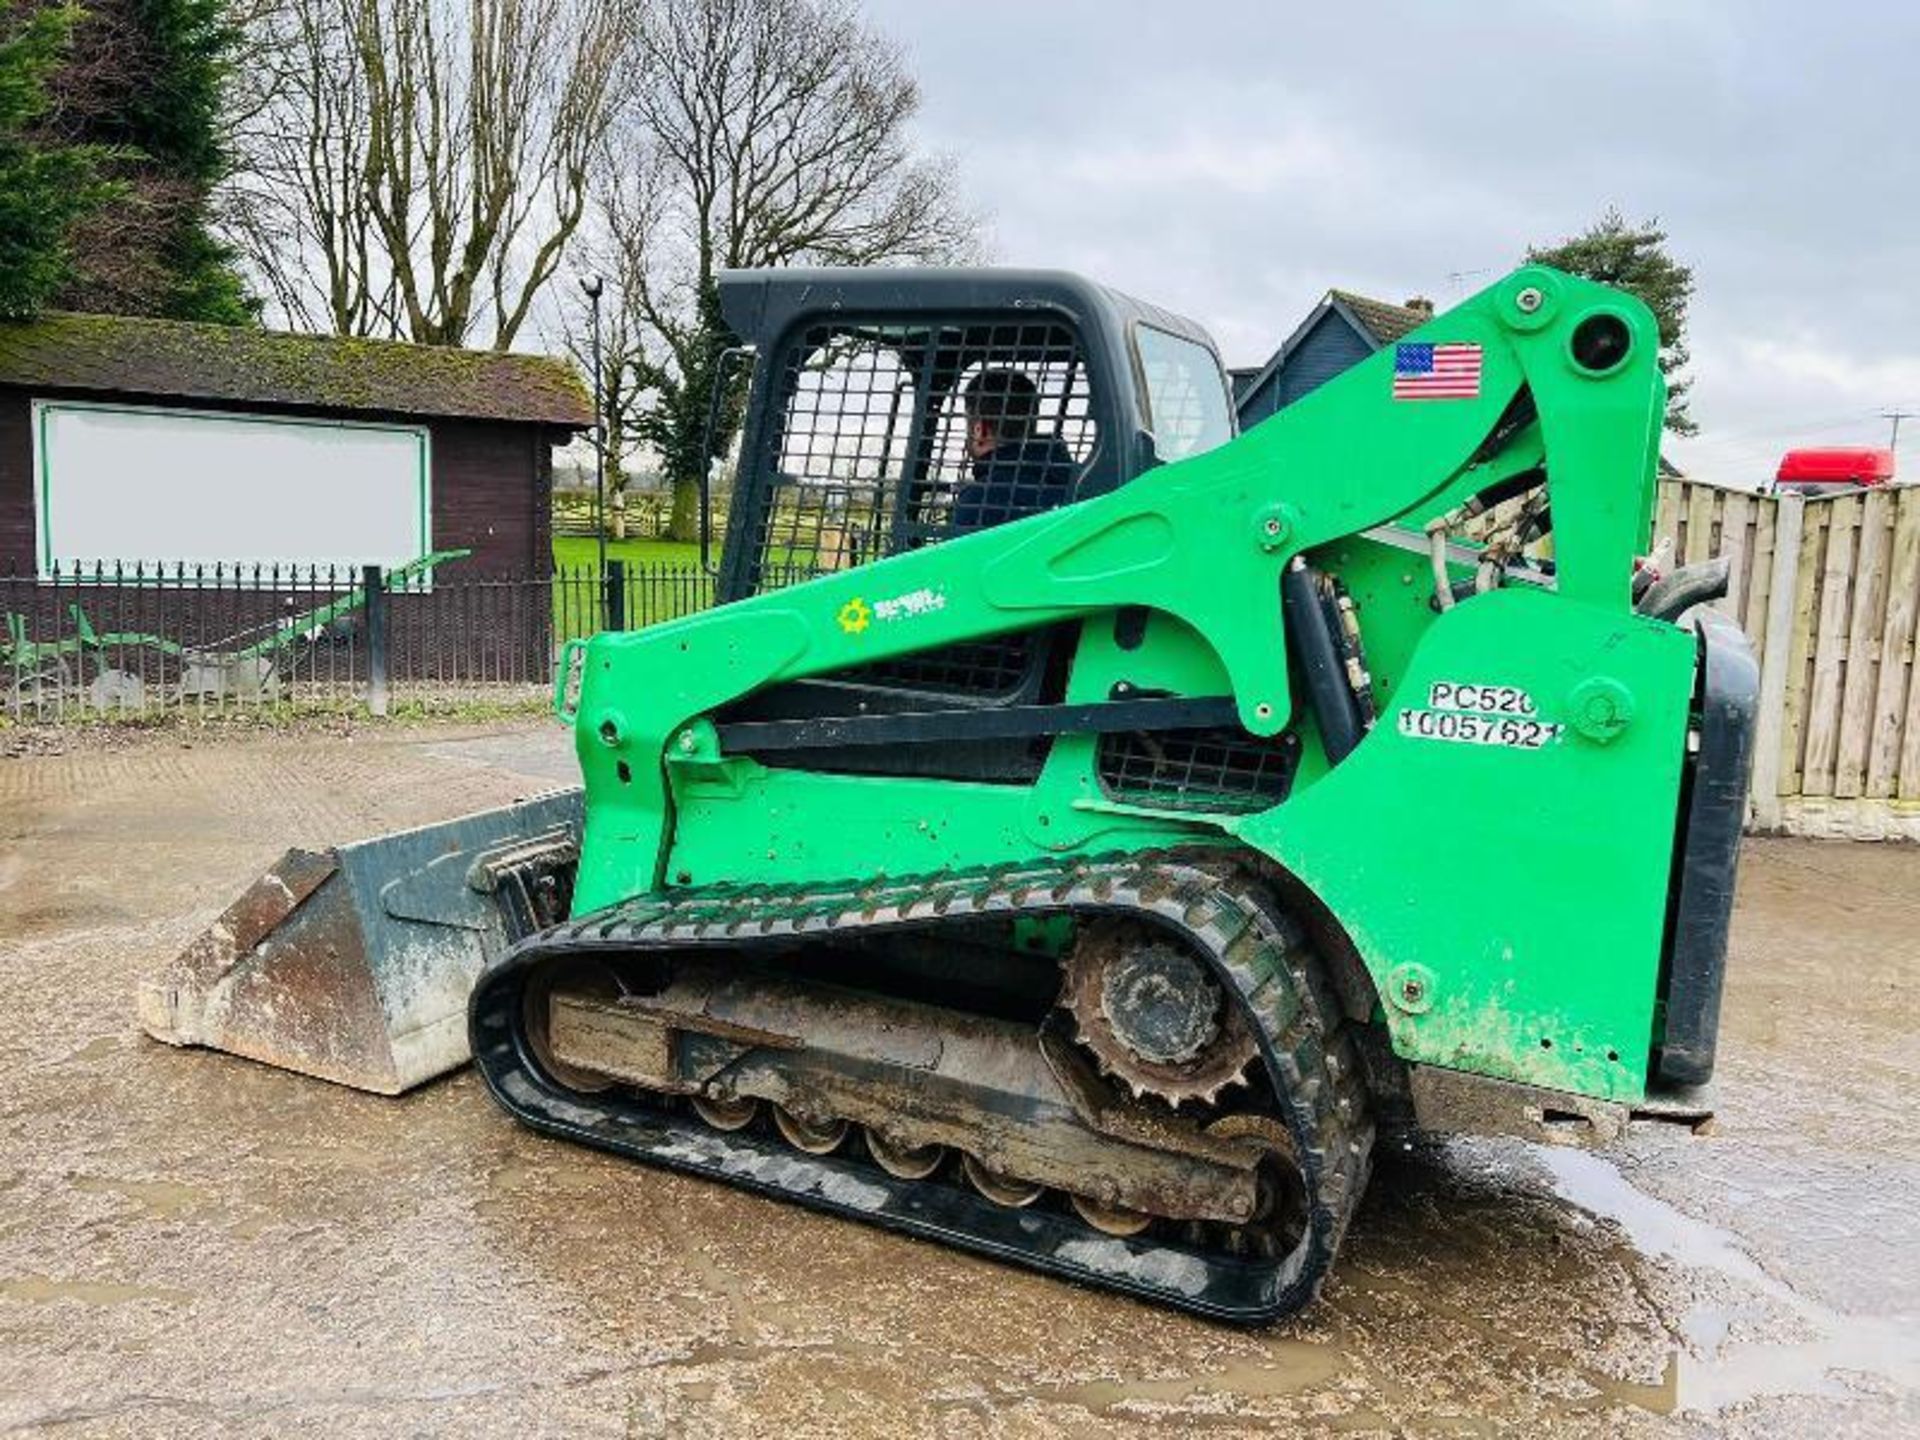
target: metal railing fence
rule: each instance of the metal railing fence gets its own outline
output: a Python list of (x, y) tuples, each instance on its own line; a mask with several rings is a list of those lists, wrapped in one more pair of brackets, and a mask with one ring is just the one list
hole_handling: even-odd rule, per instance
[(0, 715), (21, 723), (182, 712), (203, 715), (260, 707), (359, 708), (383, 713), (396, 702), (536, 701), (547, 692), (560, 645), (607, 628), (637, 628), (703, 609), (713, 602), (712, 579), (697, 565), (614, 562), (602, 578), (591, 565), (558, 567), (546, 575), (467, 575), (450, 565), (431, 576), (392, 577), (376, 568), (166, 564), (68, 566), (45, 573), (0, 573)]

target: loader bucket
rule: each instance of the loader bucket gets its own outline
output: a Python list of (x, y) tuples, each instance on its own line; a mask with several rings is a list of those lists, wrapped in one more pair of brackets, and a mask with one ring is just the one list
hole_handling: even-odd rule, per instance
[(396, 1095), (467, 1061), (467, 997), (484, 963), (528, 932), (566, 918), (578, 853), (582, 800), (575, 788), (433, 825), (321, 850), (291, 849), (160, 973), (143, 982), (137, 995), (140, 1024), (154, 1038), (176, 1045), (210, 1047), (368, 1091)]

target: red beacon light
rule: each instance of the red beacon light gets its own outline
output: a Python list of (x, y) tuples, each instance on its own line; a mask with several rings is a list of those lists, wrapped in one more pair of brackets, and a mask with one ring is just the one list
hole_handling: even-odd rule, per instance
[(1782, 459), (1775, 477), (1775, 488), (1813, 494), (1823, 494), (1845, 489), (1881, 486), (1890, 482), (1895, 473), (1895, 455), (1891, 449), (1870, 447), (1822, 447), (1790, 450)]

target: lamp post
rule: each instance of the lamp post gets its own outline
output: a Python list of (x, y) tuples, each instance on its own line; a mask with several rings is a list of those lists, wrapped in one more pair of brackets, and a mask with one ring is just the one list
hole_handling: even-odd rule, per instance
[(597, 275), (582, 276), (579, 282), (590, 303), (591, 319), (591, 346), (596, 474), (594, 515), (597, 562), (596, 574), (603, 607), (606, 603), (607, 560), (604, 513), (606, 481), (604, 391), (602, 372), (601, 302), (603, 281)]

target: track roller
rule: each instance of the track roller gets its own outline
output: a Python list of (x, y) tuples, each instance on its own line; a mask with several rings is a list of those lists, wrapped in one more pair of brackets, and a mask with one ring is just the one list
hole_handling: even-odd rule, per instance
[(981, 1195), (998, 1205), (1008, 1208), (1023, 1208), (1030, 1205), (1040, 1197), (1044, 1190), (1044, 1186), (1004, 1176), (990, 1169), (971, 1155), (962, 1155), (963, 1170), (968, 1181)]
[(1109, 1207), (1082, 1195), (1075, 1194), (1070, 1197), (1074, 1209), (1087, 1223), (1103, 1233), (1122, 1238), (1138, 1235), (1147, 1229), (1153, 1217), (1145, 1213), (1121, 1207)]
[(917, 1147), (896, 1146), (871, 1127), (862, 1129), (869, 1153), (882, 1170), (898, 1179), (915, 1180), (927, 1178), (939, 1168), (947, 1153), (944, 1147), (930, 1144)]
[(781, 1135), (796, 1148), (810, 1155), (824, 1156), (836, 1150), (844, 1140), (850, 1128), (848, 1122), (842, 1119), (830, 1121), (822, 1125), (812, 1124), (782, 1107), (774, 1106), (773, 1113), (775, 1124)]
[(708, 1125), (722, 1132), (737, 1132), (749, 1126), (759, 1113), (759, 1102), (749, 1097), (726, 1099), (698, 1095), (691, 1097), (692, 1108)]

